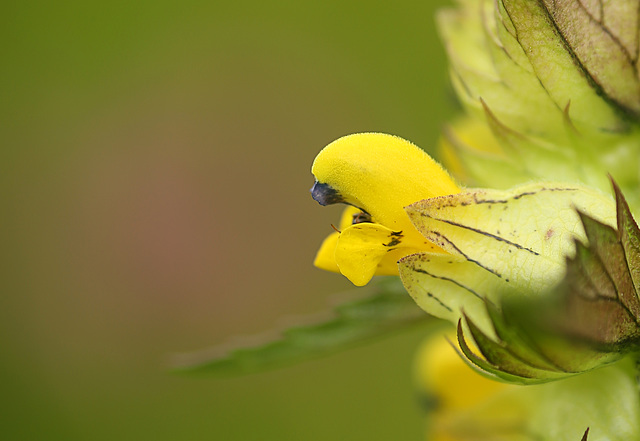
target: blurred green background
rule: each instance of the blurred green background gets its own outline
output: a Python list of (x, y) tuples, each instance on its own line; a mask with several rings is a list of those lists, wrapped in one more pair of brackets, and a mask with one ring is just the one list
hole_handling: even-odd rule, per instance
[(3, 65), (0, 71), (0, 130), (2, 142), (2, 294), (0, 298), (1, 387), (0, 438), (10, 440), (370, 440), (423, 439), (423, 422), (411, 380), (412, 355), (425, 333), (421, 328), (343, 353), (274, 371), (239, 378), (207, 379), (176, 376), (166, 372), (170, 355), (218, 344), (235, 335), (257, 333), (272, 327), (284, 316), (322, 311), (332, 293), (351, 288), (344, 278), (312, 268), (315, 250), (339, 217), (339, 207), (321, 208), (309, 197), (311, 161), (322, 147), (341, 135), (362, 131), (381, 131), (401, 135), (432, 152), (441, 124), (456, 111), (448, 84), (444, 54), (435, 32), (434, 13), (446, 1), (380, 2), (364, 1), (280, 2), (116, 1), (108, 2), (12, 2), (4, 4), (0, 28)]

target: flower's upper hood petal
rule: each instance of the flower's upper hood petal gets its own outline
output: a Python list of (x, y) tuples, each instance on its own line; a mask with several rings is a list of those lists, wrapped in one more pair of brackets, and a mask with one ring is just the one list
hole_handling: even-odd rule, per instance
[[(317, 156), (311, 168), (317, 182), (316, 186), (321, 185), (322, 192), (314, 192), (314, 198), (322, 204), (342, 202), (358, 207), (370, 214), (374, 222), (381, 224), (395, 231), (402, 231), (413, 228), (404, 210), (405, 206), (420, 200), (436, 196), (458, 193), (459, 189), (444, 169), (423, 151), (411, 143), (396, 136), (377, 133), (362, 133), (343, 137), (326, 146)], [(322, 198), (331, 195), (327, 201)]]
[(341, 233), (334, 233), (325, 240), (316, 258), (316, 266), (333, 271), (338, 270), (356, 285), (364, 285), (376, 274), (397, 274), (397, 260), (407, 255), (421, 251), (443, 252), (417, 231), (403, 208), (419, 200), (436, 196), (458, 193), (459, 189), (444, 169), (422, 150), (407, 141), (395, 136), (376, 133), (363, 133), (343, 137), (326, 146), (317, 156), (312, 167), (316, 182), (311, 190), (313, 198), (322, 205), (345, 203), (361, 209), (363, 219), (349, 217), (360, 212), (354, 208), (344, 213), (340, 228)]

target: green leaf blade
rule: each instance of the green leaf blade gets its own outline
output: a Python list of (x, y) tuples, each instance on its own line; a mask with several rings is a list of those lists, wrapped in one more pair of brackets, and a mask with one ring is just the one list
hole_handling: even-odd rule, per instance
[(320, 320), (310, 318), (303, 324), (263, 335), (253, 341), (241, 343), (232, 341), (214, 348), (176, 356), (173, 365), (173, 371), (177, 373), (218, 377), (248, 374), (269, 370), (324, 356), (380, 338), (416, 326), (434, 325), (438, 322), (424, 313), (416, 304), (396, 280), (383, 280), (358, 290), (358, 299), (343, 303), (336, 307), (333, 313)]

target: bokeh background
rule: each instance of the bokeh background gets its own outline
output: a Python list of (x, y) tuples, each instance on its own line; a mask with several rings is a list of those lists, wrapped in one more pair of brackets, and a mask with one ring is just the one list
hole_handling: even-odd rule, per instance
[(2, 290), (0, 297), (0, 438), (10, 440), (376, 440), (423, 439), (423, 422), (411, 379), (411, 361), (425, 331), (418, 329), (332, 356), (265, 373), (226, 379), (192, 378), (168, 374), (167, 364), (171, 354), (213, 346), (235, 335), (259, 333), (275, 326), (280, 317), (322, 311), (331, 294), (351, 288), (341, 276), (318, 271), (311, 264), (318, 245), (339, 217), (339, 207), (321, 208), (309, 197), (311, 161), (322, 146), (343, 135), (364, 130), (398, 134), (433, 152), (441, 125), (457, 110), (448, 85), (445, 58), (434, 27), (434, 12), (447, 1), (322, 1), (231, 2), (187, 0), (117, 1), (8, 2), (0, 16), (0, 82)]

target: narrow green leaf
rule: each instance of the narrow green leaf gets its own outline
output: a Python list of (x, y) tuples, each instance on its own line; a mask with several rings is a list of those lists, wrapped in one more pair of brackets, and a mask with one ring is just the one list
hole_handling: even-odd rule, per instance
[(331, 315), (320, 322), (312, 317), (305, 324), (282, 331), (269, 333), (258, 337), (259, 342), (248, 346), (231, 342), (211, 349), (176, 356), (173, 368), (177, 373), (198, 374), (218, 376), (246, 374), (281, 367), (332, 353), (386, 336), (393, 332), (419, 325), (434, 325), (439, 322), (431, 318), (420, 309), (402, 287), (397, 279), (384, 279), (365, 288), (358, 289), (358, 298), (337, 306)]

